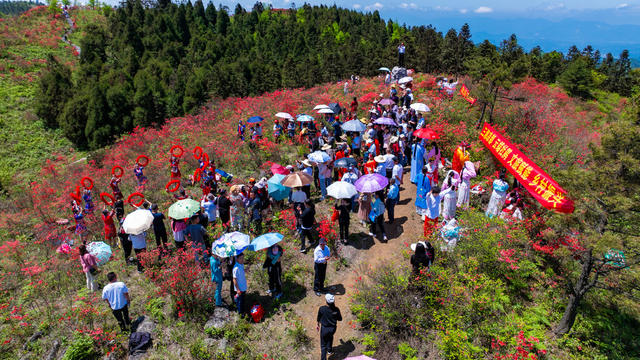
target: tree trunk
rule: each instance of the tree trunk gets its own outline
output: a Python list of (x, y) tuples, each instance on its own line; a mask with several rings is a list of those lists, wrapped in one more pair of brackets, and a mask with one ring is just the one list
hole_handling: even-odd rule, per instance
[(554, 333), (558, 336), (564, 335), (570, 331), (575, 321), (577, 315), (578, 307), (582, 298), (571, 295), (562, 318), (554, 330)]
[(493, 120), (492, 115), (493, 117), (493, 112), (497, 99), (497, 94), (499, 89), (500, 88), (496, 86), (493, 100), (491, 105), (489, 117), (489, 124), (493, 124)]

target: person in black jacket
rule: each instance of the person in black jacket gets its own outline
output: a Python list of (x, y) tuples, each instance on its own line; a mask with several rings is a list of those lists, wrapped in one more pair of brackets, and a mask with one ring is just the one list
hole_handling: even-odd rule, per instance
[(351, 207), (349, 199), (343, 199), (336, 202), (335, 208), (339, 213), (338, 219), (339, 225), (339, 232), (341, 241), (345, 244), (348, 242), (349, 234), (350, 215), (350, 211)]
[(298, 208), (297, 211), (301, 222), (300, 227), (301, 227), (300, 232), (301, 249), (300, 250), (301, 253), (306, 253), (307, 250), (306, 247), (305, 239), (309, 239), (310, 244), (313, 244), (312, 229), (315, 223), (315, 207), (311, 199), (307, 199), (304, 204), (304, 209)]
[(418, 242), (415, 249), (415, 254), (411, 255), (410, 262), (412, 266), (412, 273), (413, 277), (417, 276), (420, 272), (421, 269), (429, 267), (430, 263), (429, 259), (426, 253), (425, 246), (422, 242)]
[(217, 204), (218, 208), (219, 216), (224, 227), (226, 227), (226, 231), (230, 230), (229, 229), (230, 223), (230, 208), (232, 204), (228, 198), (225, 190), (221, 190), (220, 195), (217, 200)]
[(318, 311), (317, 320), (317, 331), (320, 331), (321, 349), (321, 360), (326, 360), (327, 356), (332, 354), (333, 348), (332, 350), (333, 337), (336, 331), (337, 323), (338, 321), (342, 321), (342, 317), (339, 308), (335, 306), (335, 297), (331, 294), (326, 294), (325, 297), (327, 304), (326, 306), (321, 306)]

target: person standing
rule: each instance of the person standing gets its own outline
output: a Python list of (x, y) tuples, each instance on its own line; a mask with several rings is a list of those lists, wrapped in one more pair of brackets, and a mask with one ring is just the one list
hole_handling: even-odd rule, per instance
[(301, 244), (300, 253), (306, 253), (307, 250), (305, 240), (308, 239), (311, 245), (313, 243), (312, 230), (315, 223), (315, 207), (311, 199), (307, 199), (304, 204), (304, 210), (300, 206), (297, 210), (300, 221), (300, 238)]
[(104, 235), (106, 242), (112, 246), (117, 246), (117, 234), (115, 224), (113, 218), (115, 214), (114, 210), (108, 211), (105, 206), (102, 212), (102, 217), (104, 229)]
[(154, 218), (153, 221), (153, 227), (154, 235), (156, 243), (158, 249), (161, 249), (161, 253), (168, 250), (167, 244), (168, 240), (166, 227), (164, 221), (165, 217), (163, 213), (159, 212), (158, 204), (153, 204), (151, 207), (151, 211)]
[(119, 221), (120, 229), (118, 235), (121, 245), (122, 246), (126, 264), (129, 265), (131, 262), (130, 258), (132, 249), (132, 244), (130, 239), (129, 234), (127, 234), (122, 226), (125, 218), (124, 217)]
[(350, 216), (351, 204), (349, 199), (341, 199), (336, 203), (335, 208), (339, 213), (338, 219), (339, 225), (339, 229), (340, 239), (344, 245), (347, 243), (349, 238), (349, 232)]
[(417, 183), (419, 176), (424, 165), (425, 155), (425, 149), (421, 141), (416, 141), (411, 147), (411, 174), (410, 178), (412, 183)]
[(457, 203), (457, 207), (461, 207), (465, 209), (469, 207), (470, 194), (470, 190), (471, 186), (470, 183), (470, 179), (476, 177), (476, 172), (475, 167), (473, 163), (469, 161), (465, 161), (462, 169), (460, 173), (460, 182), (458, 190)]
[(221, 190), (218, 199), (218, 211), (223, 227), (226, 227), (226, 231), (228, 231), (230, 226), (230, 210), (232, 205), (231, 201), (227, 197), (226, 190)]
[(329, 260), (330, 256), (330, 250), (326, 243), (326, 239), (322, 238), (319, 242), (319, 245), (315, 248), (314, 253), (314, 290), (317, 296), (320, 296), (324, 290), (324, 284), (326, 276), (327, 261)]
[(117, 281), (117, 275), (113, 272), (107, 273), (107, 278), (109, 282), (103, 289), (102, 298), (110, 307), (114, 316), (118, 322), (120, 327), (123, 332), (130, 330), (131, 322), (128, 310), (128, 306), (131, 300), (129, 294), (128, 289), (124, 283)]
[(460, 174), (462, 170), (466, 161), (469, 161), (469, 154), (466, 149), (469, 147), (469, 143), (463, 140), (456, 149), (453, 156), (452, 161), (452, 169)]
[(95, 291), (95, 276), (98, 272), (97, 263), (96, 257), (88, 252), (85, 245), (81, 244), (79, 247), (79, 252), (81, 265), (86, 277), (86, 283), (87, 287), (91, 292)]
[(248, 209), (247, 209), (251, 225), (250, 228), (256, 236), (260, 235), (262, 232), (262, 213), (261, 215), (262, 205), (261, 198), (257, 195), (257, 191), (251, 191), (249, 195), (250, 200)]
[(424, 236), (426, 237), (430, 236), (438, 224), (438, 220), (440, 215), (440, 208), (441, 202), (443, 198), (448, 192), (452, 191), (452, 188), (449, 188), (441, 192), (440, 187), (436, 186), (432, 187), (430, 192), (426, 196), (425, 203), (426, 201), (426, 214), (425, 218), (423, 232), (424, 230)]
[(369, 236), (374, 237), (376, 232), (376, 228), (379, 228), (383, 236), (383, 241), (388, 241), (384, 228), (384, 217), (385, 207), (383, 202), (379, 193), (373, 193), (373, 202), (369, 216), (370, 223), (370, 227)]
[(136, 260), (138, 272), (142, 272), (144, 269), (142, 265), (141, 256), (142, 253), (146, 252), (146, 239), (147, 233), (143, 232), (140, 234), (131, 234), (129, 235), (132, 245), (134, 251), (136, 255)]
[(197, 263), (200, 262), (200, 253), (202, 256), (202, 261), (206, 264), (207, 258), (205, 241), (206, 229), (200, 224), (198, 214), (194, 214), (190, 219), (190, 224), (185, 228), (184, 233), (191, 241), (191, 246), (194, 251), (195, 262)]
[(386, 201), (386, 205), (388, 216), (388, 223), (390, 224), (395, 221), (394, 212), (395, 206), (398, 202), (399, 196), (399, 187), (396, 181), (395, 177), (390, 180), (390, 187), (387, 196)]
[(363, 227), (367, 221), (368, 223), (368, 217), (371, 210), (371, 195), (367, 193), (361, 193), (358, 199), (358, 211), (357, 215), (360, 220)]
[(201, 206), (204, 210), (204, 212), (207, 216), (208, 224), (214, 224), (217, 219), (217, 206), (215, 196), (213, 193), (208, 193), (201, 201)]
[(395, 183), (399, 186), (403, 184), (403, 170), (404, 172), (403, 166), (402, 166), (398, 157), (394, 157), (394, 165), (392, 171), (392, 178), (395, 179)]
[(331, 355), (333, 351), (332, 347), (334, 334), (335, 334), (338, 321), (342, 321), (341, 313), (339, 309), (335, 304), (335, 297), (331, 294), (326, 294), (325, 298), (327, 305), (319, 308), (317, 316), (317, 329), (320, 333), (321, 349), (321, 360), (326, 360), (327, 355)]
[(403, 41), (398, 47), (398, 63), (400, 67), (404, 67), (405, 61), (404, 63), (405, 55), (405, 45)]
[(487, 209), (485, 213), (487, 217), (492, 218), (496, 216), (501, 212), (503, 207), (506, 200), (507, 192), (509, 185), (505, 180), (506, 174), (504, 168), (500, 170), (498, 179), (494, 180), (493, 185), (493, 189)]
[(222, 289), (223, 275), (222, 273), (220, 257), (217, 255), (213, 254), (210, 258), (211, 280), (216, 284), (215, 297), (215, 306), (222, 306), (222, 295), (221, 297)]
[(277, 301), (282, 295), (282, 282), (281, 278), (282, 274), (281, 259), (283, 254), (283, 250), (277, 243), (267, 249), (267, 255), (265, 260), (264, 267), (266, 267), (269, 278), (269, 287), (268, 294), (271, 294)]
[(237, 254), (235, 264), (232, 271), (233, 283), (235, 294), (234, 299), (236, 306), (238, 314), (244, 317), (245, 311), (245, 297), (247, 289), (247, 283), (245, 275), (244, 262), (244, 256), (242, 253), (238, 255)]

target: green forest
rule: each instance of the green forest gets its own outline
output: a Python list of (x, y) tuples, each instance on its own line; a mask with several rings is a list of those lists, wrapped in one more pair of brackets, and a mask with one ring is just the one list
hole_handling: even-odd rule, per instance
[(238, 4), (232, 13), (225, 7), (216, 8), (211, 2), (206, 6), (200, 1), (175, 4), (165, 0), (146, 7), (140, 0), (129, 0), (114, 10), (106, 9), (107, 26), (92, 24), (84, 29), (79, 66), (75, 71), (51, 58), (45, 75), (41, 78), (35, 113), (51, 128), (59, 128), (79, 149), (96, 149), (111, 143), (120, 135), (137, 127), (163, 123), (165, 119), (195, 111), (210, 97), (249, 96), (281, 88), (298, 88), (343, 79), (353, 74), (364, 76), (376, 75), (380, 66), (391, 66), (396, 61), (396, 47), (403, 41), (407, 48), (407, 67), (424, 73), (470, 74), (482, 77), (488, 74), (496, 75), (489, 88), (479, 94), (481, 99), (490, 102), (499, 87), (508, 87), (511, 82), (530, 76), (548, 83), (560, 82), (573, 95), (589, 98), (591, 89), (598, 88), (630, 96), (632, 85), (630, 58), (626, 50), (615, 59), (613, 54), (602, 55), (590, 46), (581, 51), (574, 46), (565, 54), (556, 51), (544, 53), (539, 47), (527, 52), (519, 45), (515, 34), (496, 47), (487, 41), (475, 45), (468, 25), (442, 33), (430, 26), (409, 27), (381, 19), (379, 12), (363, 13), (334, 7), (305, 5), (297, 9), (271, 9), (258, 2), (250, 11)]
[(5, 16), (17, 15), (33, 7), (38, 6), (43, 4), (37, 1), (33, 2), (34, 1), (0, 1), (0, 17)]

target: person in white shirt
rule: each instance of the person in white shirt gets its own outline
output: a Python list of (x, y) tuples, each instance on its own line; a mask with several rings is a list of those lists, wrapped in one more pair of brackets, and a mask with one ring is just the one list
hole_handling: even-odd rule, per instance
[(390, 150), (389, 150), (387, 154), (383, 155), (385, 159), (384, 165), (385, 167), (385, 173), (384, 175), (389, 179), (393, 178), (392, 177), (392, 172), (394, 165), (394, 159), (396, 158), (394, 154), (392, 154)]
[(294, 204), (300, 204), (304, 203), (307, 199), (307, 195), (300, 187), (296, 187), (295, 189), (294, 187), (294, 191), (291, 196), (291, 202)]
[(245, 297), (247, 289), (247, 283), (245, 275), (244, 262), (244, 256), (242, 253), (236, 256), (236, 262), (233, 268), (232, 273), (234, 289), (236, 293), (234, 297), (237, 312), (242, 316), (246, 313), (245, 308)]
[(326, 243), (326, 239), (322, 238), (319, 242), (319, 245), (315, 248), (314, 253), (314, 290), (317, 296), (320, 296), (324, 291), (324, 285), (326, 274), (327, 262), (330, 257), (330, 250)]
[(109, 282), (103, 289), (102, 298), (108, 304), (122, 331), (129, 331), (131, 326), (131, 321), (129, 316), (128, 307), (130, 300), (128, 289), (124, 283), (117, 281), (117, 275), (113, 272), (111, 272), (106, 275)]
[(398, 158), (394, 156), (394, 165), (392, 171), (392, 178), (396, 180), (396, 184), (398, 184), (398, 186), (402, 185), (403, 181), (403, 167), (400, 163)]
[(217, 217), (217, 207), (215, 199), (215, 195), (213, 193), (209, 193), (208, 195), (201, 200), (201, 206), (204, 210), (208, 218), (208, 224), (212, 224), (216, 221)]

